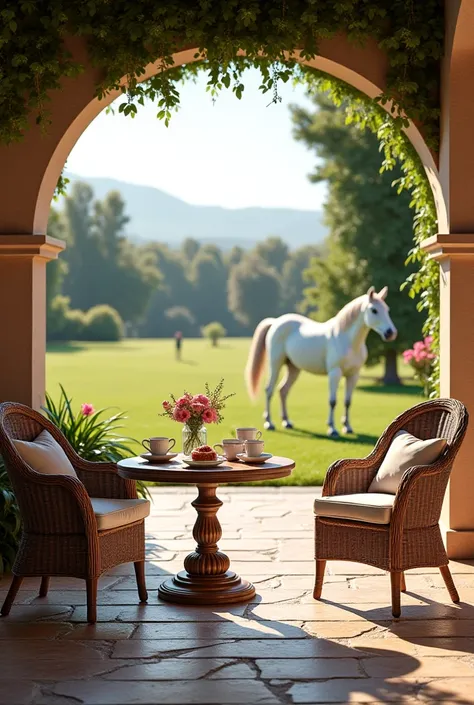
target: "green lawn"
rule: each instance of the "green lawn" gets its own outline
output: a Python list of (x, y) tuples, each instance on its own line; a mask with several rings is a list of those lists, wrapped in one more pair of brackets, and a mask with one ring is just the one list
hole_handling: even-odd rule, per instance
[[(194, 393), (202, 392), (205, 380), (213, 387), (224, 376), (226, 392), (236, 392), (236, 396), (229, 400), (223, 424), (208, 427), (208, 439), (212, 444), (232, 435), (236, 426), (243, 425), (262, 427), (263, 389), (257, 404), (253, 405), (248, 399), (243, 380), (243, 372), (250, 341), (246, 339), (227, 339), (217, 348), (212, 348), (206, 340), (184, 340), (182, 362), (175, 361), (173, 340), (131, 340), (120, 343), (82, 343), (49, 346), (47, 358), (47, 390), (57, 399), (60, 382), (77, 405), (90, 401), (95, 407), (108, 406), (127, 411), (129, 416), (125, 433), (138, 439), (156, 435), (168, 435), (176, 438), (180, 446), (181, 426), (159, 416), (162, 401), (172, 392), (178, 396), (185, 388)], [(266, 451), (296, 459), (296, 468), (291, 477), (270, 484), (320, 485), (329, 464), (340, 457), (361, 457), (367, 454), (386, 425), (400, 412), (422, 400), (419, 389), (408, 379), (403, 388), (381, 388), (375, 381), (380, 369), (372, 368), (364, 371), (353, 397), (352, 423), (357, 435), (336, 440), (326, 438), (327, 398), (327, 378), (302, 373), (289, 398), (289, 413), (296, 428), (265, 433)], [(279, 423), (279, 400), (275, 394), (273, 405), (274, 420)], [(339, 404), (337, 416), (339, 421), (343, 407)], [(342, 402), (342, 384), (339, 395)]]

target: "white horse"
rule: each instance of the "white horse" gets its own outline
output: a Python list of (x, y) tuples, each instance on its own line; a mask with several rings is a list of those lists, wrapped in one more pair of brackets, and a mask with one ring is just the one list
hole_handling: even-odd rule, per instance
[(286, 428), (293, 428), (288, 418), (286, 403), (288, 394), (302, 369), (315, 374), (327, 374), (329, 378), (329, 404), (328, 435), (334, 437), (338, 435), (333, 421), (339, 382), (344, 375), (346, 380), (345, 401), (345, 414), (342, 420), (344, 433), (352, 433), (349, 415), (352, 394), (358, 379), (360, 370), (367, 358), (366, 339), (370, 329), (375, 330), (386, 342), (396, 339), (397, 331), (389, 315), (389, 309), (385, 302), (388, 291), (386, 286), (377, 294), (372, 286), (366, 294), (355, 299), (342, 308), (338, 314), (323, 324), (298, 314), (288, 314), (262, 320), (255, 330), (246, 367), (246, 379), (249, 395), (255, 399), (263, 370), (266, 351), (269, 357), (270, 375), (266, 391), (265, 429), (274, 430), (270, 414), (270, 403), (282, 366), (286, 364), (287, 373), (279, 387), (282, 410), (282, 425)]

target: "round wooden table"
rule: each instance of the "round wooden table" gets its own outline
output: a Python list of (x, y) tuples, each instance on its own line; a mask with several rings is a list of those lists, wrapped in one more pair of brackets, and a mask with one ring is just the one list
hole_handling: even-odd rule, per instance
[(290, 458), (275, 457), (261, 465), (227, 461), (214, 469), (193, 469), (185, 467), (178, 456), (174, 461), (159, 465), (154, 465), (139, 457), (118, 461), (118, 472), (120, 476), (130, 479), (178, 484), (196, 484), (199, 496), (191, 503), (198, 513), (193, 530), (193, 536), (197, 543), (196, 549), (185, 557), (184, 570), (161, 584), (158, 594), (161, 599), (172, 602), (192, 604), (214, 604), (235, 603), (247, 601), (255, 595), (254, 585), (230, 570), (230, 560), (227, 555), (220, 551), (217, 544), (222, 535), (222, 529), (217, 517), (217, 512), (223, 503), (216, 497), (216, 490), (219, 484), (238, 483), (279, 478), (289, 476), (295, 464)]

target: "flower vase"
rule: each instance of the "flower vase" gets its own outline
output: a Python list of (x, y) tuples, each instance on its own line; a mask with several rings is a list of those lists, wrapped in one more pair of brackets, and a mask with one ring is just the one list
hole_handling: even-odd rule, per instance
[(190, 456), (193, 449), (206, 444), (207, 442), (207, 430), (203, 425), (197, 429), (192, 429), (186, 424), (184, 424), (182, 432), (182, 451), (185, 456)]

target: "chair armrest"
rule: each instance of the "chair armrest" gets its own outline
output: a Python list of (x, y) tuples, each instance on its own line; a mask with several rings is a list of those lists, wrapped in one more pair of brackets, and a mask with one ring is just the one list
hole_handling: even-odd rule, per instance
[(391, 524), (394, 530), (408, 529), (435, 526), (439, 521), (440, 513), (453, 461), (448, 459), (443, 455), (431, 465), (422, 465), (414, 466), (406, 470), (399, 485), (393, 508)]
[(335, 461), (328, 469), (325, 479), (322, 492), (322, 496), (331, 496), (345, 494), (363, 493), (366, 492), (378, 468), (368, 456), (367, 458), (357, 459), (348, 458)]
[(90, 497), (117, 499), (137, 499), (136, 485), (135, 481), (122, 478), (118, 475), (118, 471), (116, 463), (108, 462), (93, 462), (85, 460), (76, 454), (73, 464), (78, 476), (85, 487)]

